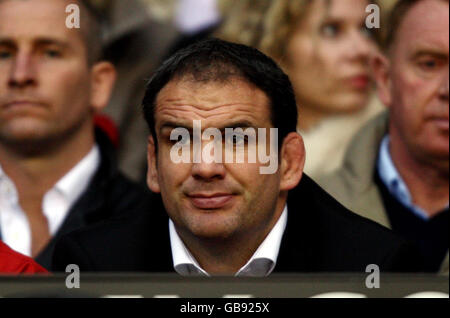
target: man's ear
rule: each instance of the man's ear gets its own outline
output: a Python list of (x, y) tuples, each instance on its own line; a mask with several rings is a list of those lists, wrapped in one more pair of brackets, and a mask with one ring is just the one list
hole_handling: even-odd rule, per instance
[(298, 133), (292, 132), (284, 138), (282, 147), (281, 152), (281, 165), (280, 170), (281, 174), (280, 179), (280, 191), (287, 191), (292, 189), (296, 187), (300, 181), (302, 176), (305, 162), (305, 149), (303, 139)]
[(95, 64), (92, 68), (91, 75), (91, 105), (96, 112), (98, 112), (108, 105), (116, 79), (116, 69), (111, 63), (107, 62), (100, 62)]
[(390, 77), (390, 63), (387, 57), (380, 53), (377, 53), (371, 60), (371, 66), (377, 86), (377, 92), (378, 96), (383, 103), (386, 107), (390, 107), (392, 102), (391, 89), (391, 85), (392, 85)]
[(154, 140), (153, 136), (149, 136), (148, 140), (147, 151), (147, 163), (148, 167), (147, 176), (147, 184), (151, 191), (156, 193), (160, 193), (160, 188), (158, 179), (156, 159), (156, 149)]

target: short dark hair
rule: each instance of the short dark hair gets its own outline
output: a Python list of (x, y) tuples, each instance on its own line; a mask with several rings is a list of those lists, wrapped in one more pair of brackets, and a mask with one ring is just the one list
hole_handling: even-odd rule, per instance
[[(104, 19), (99, 7), (102, 3), (102, 1), (85, 0), (75, 0), (75, 2), (80, 5), (80, 18), (81, 24), (80, 29), (81, 35), (85, 44), (88, 64), (92, 65), (103, 57), (103, 29)], [(30, 2), (32, 6), (31, 0)]]
[(77, 0), (78, 3), (81, 4), (81, 25), (80, 31), (82, 34), (86, 47), (88, 63), (91, 65), (100, 60), (103, 56), (103, 34), (104, 18), (100, 9), (95, 6), (93, 0)]
[[(424, 0), (399, 0), (395, 5), (391, 12), (388, 23), (389, 28), (388, 29), (384, 43), (385, 50), (389, 50), (396, 39), (397, 34), (403, 20), (409, 11), (413, 7), (419, 2)], [(449, 2), (449, 0), (441, 0), (444, 1)]]
[(254, 85), (265, 93), (269, 99), (272, 126), (278, 128), (279, 148), (286, 136), (290, 133), (296, 131), (297, 123), (297, 109), (294, 91), (291, 83), (288, 77), (272, 59), (254, 48), (213, 38), (209, 38), (195, 43), (180, 50), (163, 62), (148, 82), (143, 102), (143, 112), (151, 134), (156, 142), (156, 137), (154, 113), (157, 96), (164, 86), (174, 79), (187, 79), (197, 82), (225, 82), (231, 78), (239, 78)]

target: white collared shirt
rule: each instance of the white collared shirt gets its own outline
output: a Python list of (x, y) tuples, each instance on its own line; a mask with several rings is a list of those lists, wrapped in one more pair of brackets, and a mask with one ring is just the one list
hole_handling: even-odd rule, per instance
[[(271, 231), (264, 240), (250, 259), (234, 276), (264, 277), (269, 275), (275, 267), (282, 239), (287, 223), (287, 206), (285, 206), (281, 216)], [(174, 268), (177, 273), (183, 276), (210, 276), (198, 263), (186, 247), (177, 233), (173, 222), (169, 219), (169, 231)]]
[(388, 135), (383, 138), (380, 148), (377, 168), (381, 179), (388, 189), (391, 194), (392, 195), (417, 216), (424, 220), (427, 220), (431, 217), (422, 209), (413, 203), (411, 194), (406, 184), (400, 175), (393, 162), (390, 154), (389, 147), (390, 139)]
[[(86, 189), (90, 181), (94, 175), (100, 163), (100, 151), (96, 144), (87, 155), (64, 176), (44, 196), (42, 202), (42, 210), (48, 222), (50, 235), (54, 236), (63, 222), (72, 206)], [(0, 232), (2, 240), (13, 249), (27, 256), (31, 256), (31, 233), (28, 221), (26, 215), (20, 206), (17, 190), (13, 182), (4, 172), (0, 165)]]

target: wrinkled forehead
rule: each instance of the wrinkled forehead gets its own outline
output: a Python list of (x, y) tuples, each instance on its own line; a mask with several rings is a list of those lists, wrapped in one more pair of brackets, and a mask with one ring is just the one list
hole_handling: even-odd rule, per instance
[(438, 50), (444, 53), (448, 54), (449, 46), (449, 5), (448, 1), (438, 0), (427, 0), (420, 1), (409, 10), (401, 23), (398, 30), (396, 40), (392, 48), (402, 49), (406, 49), (410, 51), (415, 50)]
[(269, 99), (265, 93), (255, 86), (241, 79), (234, 78), (228, 81), (197, 82), (184, 79), (178, 79), (170, 81), (158, 94), (155, 105), (155, 124), (157, 130), (167, 123), (177, 123), (184, 127), (190, 128), (194, 120), (198, 120), (202, 121), (202, 127), (224, 128), (241, 123), (247, 127), (259, 126), (266, 127), (270, 122), (270, 109)]
[(78, 28), (71, 28), (67, 27), (66, 22), (73, 11), (66, 12), (67, 6), (71, 4), (77, 4), (77, 1), (61, 0), (0, 0), (0, 38), (4, 40), (7, 39), (13, 41), (31, 41), (43, 39), (53, 39), (58, 41), (71, 42), (82, 42), (82, 36)]

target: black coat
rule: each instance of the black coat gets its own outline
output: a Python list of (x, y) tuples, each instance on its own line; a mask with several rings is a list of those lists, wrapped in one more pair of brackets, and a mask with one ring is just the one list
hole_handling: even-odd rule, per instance
[(95, 173), (87, 188), (69, 210), (67, 216), (55, 235), (52, 238), (48, 244), (35, 259), (39, 264), (48, 269), (52, 270), (51, 264), (56, 241), (64, 235), (72, 231), (116, 217), (120, 217), (137, 208), (142, 206), (143, 209), (147, 209), (151, 203), (151, 193), (143, 186), (137, 184), (127, 178), (119, 172), (116, 160), (115, 150), (107, 135), (97, 128), (96, 133), (96, 141), (99, 147), (101, 160), (99, 167)]
[[(299, 185), (288, 194), (288, 217), (287, 226), (283, 237), (277, 262), (274, 272), (364, 272), (368, 264), (378, 264), (381, 271), (414, 271), (419, 270), (417, 254), (405, 241), (389, 230), (369, 220), (352, 213), (337, 202), (308, 177), (304, 175)], [(75, 232), (61, 239), (57, 245), (54, 260), (54, 270), (64, 271), (67, 264), (78, 264), (81, 271), (152, 272), (174, 272), (169, 238), (168, 219), (160, 201), (153, 211), (137, 211), (131, 216), (106, 224)]]

